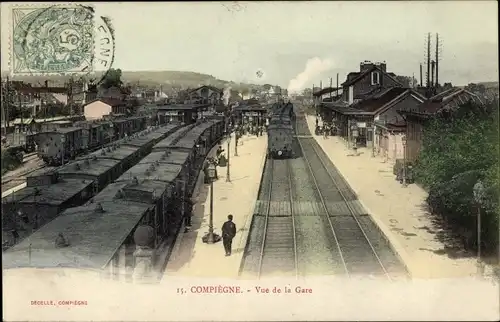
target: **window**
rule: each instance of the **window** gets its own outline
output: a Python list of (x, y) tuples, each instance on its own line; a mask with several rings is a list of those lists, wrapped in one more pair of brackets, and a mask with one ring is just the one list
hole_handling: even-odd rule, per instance
[(380, 76), (379, 72), (372, 72), (371, 75), (371, 84), (373, 85), (375, 85), (379, 84), (379, 80)]

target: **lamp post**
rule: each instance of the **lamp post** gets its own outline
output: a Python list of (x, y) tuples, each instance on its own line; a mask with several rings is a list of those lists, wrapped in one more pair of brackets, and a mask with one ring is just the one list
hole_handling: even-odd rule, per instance
[(372, 129), (372, 157), (375, 157), (375, 147), (376, 131), (376, 126), (374, 121)]
[(65, 141), (66, 139), (64, 135), (62, 135), (61, 138), (61, 145), (62, 143), (61, 152), (61, 164), (64, 165), (64, 157), (65, 145)]
[(231, 133), (232, 132), (228, 131), (227, 149), (227, 169), (226, 178), (226, 182), (231, 182), (230, 177), (230, 149)]
[(357, 143), (358, 131), (358, 127), (356, 123), (354, 121), (351, 126), (351, 130), (353, 143), (353, 149), (356, 156), (358, 155), (357, 152)]
[(238, 156), (237, 148), (238, 144), (238, 126), (236, 125), (234, 133), (235, 133), (235, 152), (234, 156)]
[(202, 240), (206, 243), (209, 244), (213, 244), (219, 241), (220, 240), (220, 236), (216, 234), (214, 234), (213, 229), (213, 182), (216, 176), (216, 167), (213, 163), (209, 163), (207, 169), (206, 174), (208, 175), (210, 182), (210, 202), (209, 225), (209, 229), (208, 233), (204, 236)]
[(403, 187), (405, 187), (407, 186), (406, 177), (406, 143), (407, 145), (406, 135), (403, 134), (402, 136), (403, 154)]
[(477, 259), (478, 275), (481, 276), (483, 275), (483, 268), (481, 260), (481, 208), (484, 201), (485, 195), (485, 189), (483, 184), (480, 179), (473, 187), (473, 191), (474, 199), (477, 205)]

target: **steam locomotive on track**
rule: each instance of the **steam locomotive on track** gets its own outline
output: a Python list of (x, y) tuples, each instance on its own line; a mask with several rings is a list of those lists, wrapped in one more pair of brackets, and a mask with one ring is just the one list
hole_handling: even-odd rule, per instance
[(294, 130), (293, 123), (295, 120), (295, 114), (293, 104), (280, 102), (271, 107), (269, 123), (267, 128), (268, 144), (268, 150), (267, 152), (268, 158), (292, 158), (294, 155), (293, 146)]

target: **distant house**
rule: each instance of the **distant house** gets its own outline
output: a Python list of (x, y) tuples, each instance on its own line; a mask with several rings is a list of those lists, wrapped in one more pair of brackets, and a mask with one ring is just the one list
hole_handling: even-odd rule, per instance
[(475, 94), (465, 89), (456, 88), (452, 88), (436, 95), (427, 100), (415, 108), (404, 107), (397, 110), (400, 115), (404, 117), (406, 124), (407, 158), (410, 162), (416, 160), (421, 150), (422, 144), (424, 124), (429, 120), (439, 114), (450, 114), (454, 112), (461, 106), (469, 102), (473, 102), (479, 105), (484, 105), (483, 101)]
[(394, 73), (387, 72), (387, 67), (386, 63), (373, 63), (369, 61), (360, 62), (360, 68), (359, 72), (352, 72), (347, 75), (347, 80), (341, 84), (343, 93), (342, 100), (352, 105), (357, 100), (359, 100), (369, 96), (375, 91), (381, 88), (402, 87), (401, 83), (397, 81)]
[(130, 93), (130, 92), (123, 88), (115, 87), (114, 86), (109, 88), (104, 88), (100, 87), (98, 88), (97, 97), (99, 99), (103, 98), (108, 99), (113, 99), (124, 100)]
[(125, 114), (127, 109), (126, 101), (122, 100), (110, 98), (100, 98), (88, 103), (84, 105), (84, 115), (87, 120), (96, 119), (101, 119), (105, 116), (111, 113), (116, 114)]
[(188, 98), (191, 102), (189, 103), (195, 103), (203, 104), (207, 104), (218, 105), (222, 103), (223, 92), (224, 91), (220, 89), (213, 86), (205, 85), (188, 91)]

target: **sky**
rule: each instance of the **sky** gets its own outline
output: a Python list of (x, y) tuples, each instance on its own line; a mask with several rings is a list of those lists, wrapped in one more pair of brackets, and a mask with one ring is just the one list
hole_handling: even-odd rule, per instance
[[(432, 51), (434, 56), (436, 32), (441, 39), (440, 82), (452, 82), (455, 86), (477, 81), (498, 81), (498, 9), (496, 1), (433, 1), (391, 2), (375, 1), (295, 2), (163, 2), (94, 3), (96, 15), (110, 17), (115, 33), (114, 67), (129, 71), (164, 70), (193, 71), (212, 75), (220, 79), (261, 84), (268, 83), (290, 88), (310, 87), (322, 81), (325, 88), (331, 76), (335, 85), (337, 72), (341, 84), (349, 71), (358, 71), (360, 61), (386, 61), (388, 70), (400, 75), (419, 77), (419, 64), (425, 62), (425, 40), (429, 31), (432, 35)], [(9, 70), (9, 50), (12, 20), (12, 3), (2, 2), (1, 7), (2, 71)]]

